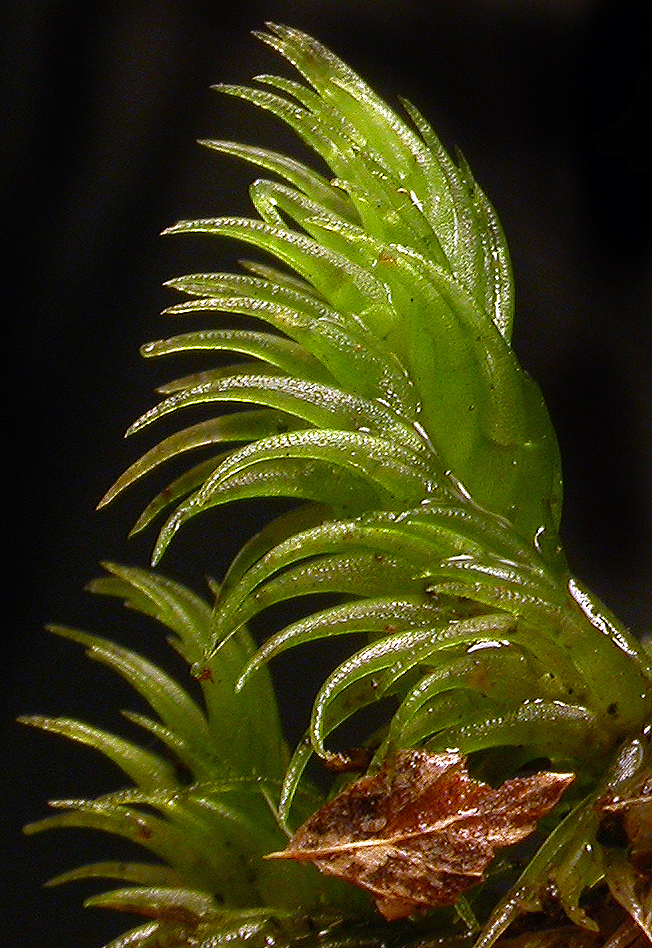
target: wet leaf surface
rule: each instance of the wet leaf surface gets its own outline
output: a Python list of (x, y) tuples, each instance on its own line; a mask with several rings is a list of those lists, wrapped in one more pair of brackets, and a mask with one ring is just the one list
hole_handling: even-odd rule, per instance
[(616, 820), (622, 836), (621, 845), (605, 848), (604, 859), (606, 881), (612, 896), (627, 912), (640, 937), (652, 946), (652, 771), (646, 769), (630, 784), (628, 795), (607, 797), (599, 801), (597, 808), (605, 822)]
[(322, 872), (340, 877), (372, 893), (379, 912), (388, 920), (401, 919), (419, 910), (451, 904), (467, 889), (479, 883), (497, 848), (518, 843), (533, 832), (539, 819), (551, 810), (574, 779), (574, 774), (541, 772), (531, 776), (514, 778), (495, 788), (469, 777), (465, 758), (454, 752), (432, 754), (422, 750), (400, 751), (393, 760), (386, 762), (378, 773), (359, 779), (313, 815), (296, 832), (286, 850), (271, 857), (313, 862)]

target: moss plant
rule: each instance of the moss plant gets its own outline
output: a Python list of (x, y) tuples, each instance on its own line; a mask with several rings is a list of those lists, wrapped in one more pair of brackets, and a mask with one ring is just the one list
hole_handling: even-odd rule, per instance
[[(199, 327), (143, 346), (145, 357), (200, 350), (220, 357), (202, 371), (162, 386), (163, 399), (132, 426), (132, 432), (196, 406), (213, 406), (217, 413), (168, 436), (132, 465), (109, 492), (104, 503), (171, 458), (200, 451), (202, 456), (149, 503), (134, 530), (162, 518), (153, 557), (155, 567), (184, 523), (212, 507), (253, 497), (290, 498), (297, 504), (265, 525), (243, 546), (224, 578), (201, 597), (158, 571), (108, 564), (92, 591), (117, 598), (163, 625), (202, 690), (200, 699), (148, 660), (103, 638), (69, 628), (54, 629), (127, 680), (151, 707), (151, 714), (128, 714), (145, 732), (143, 745), (74, 720), (30, 716), (26, 722), (92, 746), (123, 769), (126, 786), (94, 800), (55, 801), (56, 813), (26, 830), (88, 826), (140, 843), (150, 862), (96, 862), (53, 880), (104, 877), (118, 885), (86, 903), (144, 915), (147, 920), (110, 943), (112, 948), (140, 946), (313, 945), (491, 944), (593, 944), (651, 939), (650, 849), (652, 740), (652, 667), (646, 651), (568, 570), (560, 544), (561, 480), (557, 444), (544, 401), (512, 350), (513, 290), (507, 246), (495, 212), (461, 157), (450, 158), (423, 116), (407, 101), (400, 116), (333, 54), (301, 32), (271, 23), (261, 38), (294, 66), (300, 79), (259, 76), (256, 85), (219, 88), (279, 117), (319, 156), (327, 173), (262, 147), (226, 141), (204, 142), (211, 149), (243, 159), (264, 173), (250, 187), (256, 216), (182, 221), (168, 231), (227, 237), (263, 254), (263, 261), (245, 261), (241, 273), (198, 273), (170, 281), (183, 298), (168, 314), (198, 319)], [(499, 787), (518, 775), (572, 774), (572, 785), (542, 821), (528, 850), (508, 845), (463, 896), (417, 906), (396, 922), (381, 919), (368, 893), (299, 862), (264, 857), (283, 849), (295, 829), (338, 793), (346, 795), (363, 773), (388, 774), (414, 750), (440, 762), (451, 750), (466, 759), (472, 778)], [(335, 635), (353, 644), (318, 689), (303, 741), (287, 749), (267, 664), (282, 652)], [(290, 599), (305, 603), (304, 615), (255, 643), (247, 625)], [(377, 709), (358, 748), (348, 747), (341, 726)], [(315, 756), (325, 763), (332, 785), (324, 792), (310, 776)], [(480, 820), (471, 843), (485, 846), (489, 832)], [(329, 605), (314, 612), (314, 593), (327, 593)], [(302, 675), (301, 649), (293, 653), (297, 678)]]

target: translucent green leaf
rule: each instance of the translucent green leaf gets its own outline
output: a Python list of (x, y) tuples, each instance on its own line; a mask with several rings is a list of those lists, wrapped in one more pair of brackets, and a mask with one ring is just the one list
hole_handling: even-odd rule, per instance
[(92, 829), (110, 833), (127, 839), (147, 849), (171, 866), (187, 880), (193, 879), (194, 884), (204, 885), (209, 884), (208, 866), (202, 853), (194, 848), (187, 836), (166, 821), (151, 814), (117, 807), (110, 808), (87, 808), (67, 811), (27, 825), (23, 831), (28, 835), (51, 829), (73, 828)]
[[(205, 287), (211, 295), (203, 299), (176, 305), (166, 311), (171, 314), (190, 314), (200, 312), (226, 312), (252, 316), (263, 320), (298, 342), (321, 363), (346, 390), (371, 398), (382, 396), (403, 417), (414, 418), (417, 412), (414, 392), (404, 366), (367, 324), (366, 315), (387, 311), (386, 303), (377, 303), (366, 307), (352, 317), (332, 309), (325, 303), (296, 290), (295, 286), (273, 285), (266, 281), (253, 282), (251, 278), (234, 276), (231, 282), (225, 279), (228, 275), (218, 274), (220, 286)], [(195, 276), (174, 282), (179, 287), (194, 286)], [(200, 282), (195, 288), (200, 292), (205, 277), (198, 275)]]
[[(643, 873), (638, 872), (622, 851), (606, 851), (604, 858), (604, 874), (612, 896), (619, 902), (647, 939), (652, 942), (652, 892)], [(584, 858), (587, 862), (593, 855), (593, 863), (598, 861), (591, 850), (585, 852)], [(590, 878), (589, 874), (584, 866), (582, 881)], [(564, 905), (568, 915), (572, 918), (570, 910)], [(594, 870), (594, 876), (598, 874)]]
[[(281, 377), (286, 377), (286, 372), (270, 364), (262, 365), (258, 362), (247, 360), (205, 369), (176, 378), (157, 386), (157, 393), (165, 395), (175, 395), (205, 387), (217, 382), (227, 382), (231, 379), (250, 374), (260, 374), (268, 378)], [(129, 429), (128, 434), (134, 433)]]
[(409, 628), (430, 627), (437, 617), (437, 611), (425, 595), (408, 600), (377, 598), (366, 598), (361, 601), (330, 608), (313, 614), (286, 627), (281, 631), (269, 637), (250, 662), (239, 682), (239, 686), (260, 666), (289, 648), (334, 635), (365, 633), (399, 633)]
[(375, 507), (378, 503), (378, 497), (372, 486), (359, 474), (347, 471), (328, 462), (308, 459), (295, 459), (285, 457), (279, 460), (269, 460), (247, 466), (240, 474), (230, 476), (228, 482), (221, 485), (219, 490), (212, 490), (205, 495), (200, 491), (178, 508), (177, 512), (170, 517), (162, 529), (156, 543), (152, 559), (154, 564), (158, 562), (175, 534), (188, 519), (216, 505), (258, 497), (282, 497), (329, 503), (338, 514), (350, 516)]
[(183, 585), (159, 573), (113, 563), (103, 563), (110, 576), (93, 580), (87, 587), (91, 592), (123, 598), (126, 605), (149, 615), (178, 635), (185, 647), (193, 657), (189, 657), (189, 662), (195, 661), (205, 645), (210, 632), (211, 610), (209, 604)]
[(168, 918), (177, 921), (183, 920), (187, 924), (196, 924), (201, 920), (213, 918), (218, 914), (219, 909), (211, 895), (197, 891), (178, 887), (133, 886), (129, 888), (115, 890), (90, 897), (84, 902), (87, 907), (97, 907), (122, 911), (129, 911), (139, 914), (164, 919)]
[[(272, 226), (286, 227), (288, 218), (298, 224), (309, 234), (311, 231), (309, 225), (312, 219), (325, 219), (330, 221), (334, 232), (338, 233), (341, 226), (347, 223), (343, 218), (329, 210), (320, 203), (306, 196), (303, 192), (284, 184), (263, 179), (258, 179), (249, 187), (250, 200), (262, 219)], [(336, 242), (332, 249), (337, 249)], [(358, 226), (350, 224), (347, 226)]]
[[(417, 738), (420, 743), (445, 727), (435, 711), (436, 701), (442, 693), (459, 689), (476, 694), (487, 708), (515, 709), (537, 692), (541, 695), (546, 689), (546, 682), (539, 665), (523, 647), (499, 637), (503, 632), (506, 617), (492, 616), (480, 621), (485, 622), (484, 636), (495, 634), (496, 638), (479, 638), (470, 645), (449, 646), (444, 653), (429, 655), (423, 647), (417, 648), (388, 669), (380, 680), (380, 689), (384, 690), (418, 664), (431, 665), (433, 670), (423, 675), (406, 694), (392, 719), (388, 741), (391, 746), (402, 747), (408, 746)], [(505, 689), (505, 680), (510, 682), (509, 690)], [(467, 626), (479, 620), (467, 620)], [(561, 696), (559, 688), (555, 698)]]
[(288, 374), (316, 381), (328, 380), (325, 373), (315, 359), (309, 357), (305, 350), (290, 340), (267, 333), (242, 330), (200, 330), (149, 343), (141, 348), (142, 355), (155, 357), (185, 351), (223, 351), (246, 354), (277, 367)]
[(380, 595), (390, 592), (400, 600), (403, 596), (418, 595), (423, 591), (423, 581), (414, 576), (414, 571), (409, 564), (398, 559), (374, 554), (360, 554), (317, 557), (304, 564), (289, 568), (259, 587), (230, 619), (231, 623), (235, 627), (275, 604), (321, 593), (330, 593), (358, 597)]
[(277, 174), (299, 188), (307, 195), (318, 201), (335, 213), (353, 220), (354, 216), (350, 203), (346, 199), (327, 179), (309, 167), (294, 159), (268, 149), (227, 141), (205, 140), (199, 143), (212, 149), (238, 157)]
[[(201, 684), (212, 734), (210, 753), (214, 768), (221, 760), (243, 773), (249, 768), (281, 778), (284, 757), (283, 744), (275, 698), (268, 678), (264, 676), (243, 693), (235, 695), (234, 685), (255, 647), (246, 630), (241, 628), (222, 649), (219, 656), (207, 661), (206, 656), (212, 640), (211, 608), (183, 586), (156, 573), (111, 564), (107, 567), (114, 576), (91, 584), (91, 590), (124, 597), (131, 606), (135, 595), (141, 598), (136, 605), (178, 634), (182, 644), (181, 650), (190, 665), (198, 665), (201, 669)], [(176, 732), (166, 729), (164, 742), (193, 770), (197, 763), (198, 750), (196, 740), (190, 745)], [(264, 710), (264, 721), (259, 713)]]
[(89, 657), (105, 664), (125, 679), (151, 705), (166, 725), (192, 743), (209, 742), (210, 736), (206, 720), (198, 706), (180, 686), (158, 667), (141, 656), (102, 638), (62, 626), (52, 626), (50, 631), (86, 646)]
[(412, 537), (408, 532), (401, 529), (401, 516), (387, 512), (371, 514), (364, 518), (351, 520), (329, 521), (319, 526), (300, 532), (281, 543), (251, 567), (237, 587), (221, 604), (221, 615), (227, 620), (256, 588), (276, 573), (299, 561), (317, 556), (343, 553), (347, 555), (367, 551), (380, 558), (386, 557), (405, 561), (413, 570), (415, 578), (422, 575), (424, 590), (428, 585), (428, 565), (437, 554), (437, 546), (419, 537)]
[(346, 429), (366, 428), (386, 431), (421, 453), (425, 447), (414, 431), (381, 405), (343, 392), (339, 389), (300, 379), (272, 375), (248, 374), (219, 379), (178, 392), (144, 414), (129, 430), (130, 434), (171, 412), (191, 406), (218, 401), (254, 402), (298, 417), (311, 424), (326, 428), (334, 427)]
[(463, 577), (459, 581), (463, 583), (468, 582), (470, 589), (482, 584), (501, 584), (505, 595), (518, 594), (524, 598), (529, 596), (534, 601), (539, 600), (545, 603), (552, 592), (553, 596), (557, 590), (551, 590), (549, 583), (543, 582), (525, 566), (485, 553), (480, 559), (476, 559), (470, 554), (455, 555), (447, 558), (440, 563), (434, 575), (439, 580), (451, 579), (455, 583), (459, 577)]
[[(514, 689), (510, 691), (510, 702), (524, 679), (527, 683), (523, 700), (531, 695), (536, 673), (529, 661), (525, 650), (513, 642), (514, 619), (501, 614), (490, 614), (464, 619), (438, 615), (434, 609), (435, 620), (430, 623), (434, 630), (432, 646), (420, 635), (411, 650), (396, 659), (379, 678), (378, 685), (380, 695), (391, 688), (410, 671), (418, 667), (422, 670), (449, 666), (449, 656), (459, 651), (461, 658), (455, 660), (444, 679), (450, 687), (463, 687), (459, 682), (467, 681), (468, 687), (488, 696), (494, 691), (504, 689), (499, 670), (504, 667), (514, 671)], [(423, 696), (422, 688), (417, 685), (418, 695)], [(409, 701), (409, 693), (403, 704)]]
[(415, 535), (447, 537), (452, 554), (468, 554), (478, 563), (484, 559), (516, 568), (545, 590), (544, 598), (561, 604), (566, 601), (567, 592), (564, 587), (560, 588), (557, 575), (551, 572), (550, 566), (535, 546), (525, 542), (515, 532), (511, 523), (503, 518), (492, 516), (489, 512), (457, 500), (458, 504), (427, 501), (417, 509), (405, 512), (402, 520)]
[(387, 496), (385, 506), (394, 506), (392, 500), (420, 499), (436, 491), (433, 472), (411, 449), (384, 438), (367, 433), (322, 429), (291, 432), (263, 439), (233, 452), (201, 489), (205, 497), (252, 464), (283, 458), (304, 458), (342, 467), (370, 481), (375, 490)]
[(182, 880), (167, 866), (160, 864), (151, 864), (119, 861), (107, 861), (86, 865), (63, 873), (47, 881), (46, 886), (53, 887), (84, 879), (107, 878), (138, 884), (150, 886), (179, 886)]
[(133, 743), (101, 729), (74, 720), (63, 718), (48, 718), (36, 715), (19, 717), (20, 722), (69, 738), (93, 748), (106, 756), (129, 776), (136, 784), (144, 789), (163, 786), (176, 786), (177, 782), (174, 768), (157, 754), (139, 747)]
[[(422, 646), (426, 646), (422, 654), (430, 656), (430, 661), (436, 661), (433, 654), (439, 649), (446, 649), (461, 641), (470, 646), (510, 621), (491, 616), (472, 620), (441, 624), (434, 620), (404, 631), (397, 630), (373, 642), (340, 664), (322, 685), (313, 705), (310, 733), (314, 749), (321, 755), (325, 753), (324, 742), (324, 724), (329, 706), (343, 693), (358, 683), (362, 688), (364, 679), (373, 681), (373, 690), (379, 698), (389, 687), (389, 681), (384, 689), (380, 686), (388, 670), (395, 670), (404, 659), (410, 659)], [(349, 713), (354, 713), (357, 708), (355, 702), (348, 699)], [(404, 668), (409, 669), (409, 661)]]
[[(316, 293), (315, 289), (311, 284), (291, 273), (258, 261), (241, 260), (240, 264), (248, 273), (215, 272), (190, 274), (168, 280), (164, 285), (194, 297), (221, 298), (249, 298), (255, 307), (256, 302), (287, 300), (289, 305), (292, 300), (294, 311), (301, 312), (312, 307), (319, 309), (327, 306), (326, 301)], [(183, 311), (172, 305), (163, 312), (169, 315), (174, 315)]]
[[(344, 133), (349, 133), (363, 145), (373, 148), (386, 167), (406, 176), (421, 171), (415, 159), (415, 154), (426, 151), (417, 138), (386, 104), (343, 61), (313, 38), (296, 29), (278, 24), (267, 24), (273, 32), (256, 34), (293, 64), (318, 92), (324, 102), (335, 110), (343, 119)], [(364, 102), (365, 108), (360, 109), (359, 102)]]
[[(323, 126), (328, 128), (333, 135), (340, 133), (357, 136), (355, 126), (341, 122), (338, 131), (338, 121), (341, 117), (317, 92), (299, 81), (285, 77), (268, 74), (259, 74), (254, 77), (255, 82), (272, 88), (284, 94), (290, 103), (295, 100), (305, 107), (307, 113), (311, 113), (318, 116)], [(256, 34), (263, 40), (265, 34)]]
[(230, 452), (223, 452), (196, 465), (174, 480), (155, 496), (147, 506), (134, 525), (130, 533), (130, 537), (143, 530), (163, 511), (198, 487), (210, 476)]
[(196, 744), (182, 738), (176, 732), (145, 715), (136, 712), (124, 711), (122, 713), (125, 718), (143, 728), (160, 741), (169, 751), (175, 760), (179, 762), (194, 779), (199, 781), (214, 779), (218, 767), (223, 766), (223, 762), (214, 755), (211, 744)]
[(287, 539), (297, 532), (319, 525), (329, 518), (330, 508), (324, 504), (305, 504), (274, 519), (246, 542), (231, 563), (226, 574), (218, 595), (220, 600), (236, 585), (247, 570), (279, 543)]
[(309, 282), (285, 270), (282, 270), (267, 263), (241, 258), (239, 262), (243, 269), (256, 277), (260, 277), (274, 288), (289, 289), (301, 293), (307, 298), (311, 297), (315, 300), (324, 303), (325, 301)]
[(565, 765), (574, 759), (582, 761), (585, 767), (594, 754), (596, 759), (600, 756), (600, 740), (596, 733), (596, 717), (588, 708), (559, 701), (549, 702), (536, 698), (525, 703), (515, 711), (480, 721), (471, 721), (429, 742), (427, 747), (435, 752), (450, 746), (458, 747), (465, 754), (488, 747), (523, 745), (533, 748), (533, 757), (542, 756)]
[(346, 159), (346, 153), (352, 148), (344, 128), (337, 129), (332, 117), (328, 115), (326, 108), (320, 110), (316, 115), (304, 107), (268, 90), (237, 85), (221, 83), (211, 87), (226, 94), (235, 96), (271, 113), (283, 121), (298, 134), (301, 139), (325, 159), (326, 163), (334, 170)]
[(273, 227), (263, 222), (245, 218), (224, 217), (180, 222), (163, 233), (206, 233), (216, 236), (230, 237), (253, 245), (272, 254), (312, 284), (335, 307), (349, 313), (359, 311), (372, 301), (383, 302), (383, 288), (369, 272), (335, 251), (308, 237), (283, 228)]
[(494, 209), (487, 197), (475, 181), (466, 162), (462, 159), (460, 163), (462, 173), (469, 187), (475, 207), (483, 225), (483, 258), (482, 263), (487, 277), (485, 295), (485, 308), (504, 337), (510, 341), (514, 312), (514, 291), (511, 264), (504, 233)]

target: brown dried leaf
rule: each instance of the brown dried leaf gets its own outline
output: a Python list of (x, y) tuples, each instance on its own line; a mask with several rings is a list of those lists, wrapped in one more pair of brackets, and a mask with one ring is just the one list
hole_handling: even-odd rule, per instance
[(312, 861), (324, 873), (341, 877), (373, 894), (378, 911), (388, 920), (400, 919), (425, 908), (452, 904), (463, 891), (480, 882), (496, 848), (515, 844), (533, 832), (539, 819), (552, 809), (574, 778), (574, 774), (544, 773), (508, 780), (496, 789), (469, 777), (464, 756), (453, 752), (434, 754), (421, 750), (401, 751), (376, 774), (359, 779), (309, 818), (297, 831), (284, 852), (271, 854), (275, 858)]

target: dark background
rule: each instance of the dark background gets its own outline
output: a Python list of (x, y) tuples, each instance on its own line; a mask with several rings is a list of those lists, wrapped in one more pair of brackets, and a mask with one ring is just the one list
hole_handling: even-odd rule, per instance
[[(87, 3), (4, 0), (3, 103), (6, 107), (3, 138), (6, 327), (11, 333), (3, 363), (11, 369), (5, 397), (10, 478), (6, 491), (8, 616), (4, 650), (10, 671), (6, 691), (4, 784), (6, 944), (14, 946), (98, 946), (125, 923), (79, 906), (90, 886), (42, 891), (43, 879), (73, 865), (98, 858), (102, 841), (90, 834), (48, 834), (23, 841), (18, 827), (44, 813), (46, 798), (95, 794), (117, 787), (115, 772), (88, 751), (14, 725), (16, 713), (78, 715), (109, 727), (119, 720), (116, 709), (135, 705), (126, 687), (84, 659), (82, 651), (42, 632), (45, 621), (68, 622), (114, 635), (155, 655), (157, 637), (129, 623), (123, 613), (82, 593), (102, 557), (145, 566), (154, 535), (127, 542), (124, 536), (154, 489), (149, 482), (98, 514), (94, 505), (119, 473), (161, 434), (152, 432), (123, 443), (121, 433), (152, 401), (156, 383), (179, 374), (178, 365), (143, 363), (137, 353), (140, 343), (173, 332), (156, 313), (173, 299), (160, 283), (185, 271), (232, 268), (239, 249), (204, 238), (157, 238), (161, 229), (179, 218), (248, 212), (247, 186), (253, 171), (195, 145), (200, 137), (233, 138), (298, 152), (290, 136), (265, 115), (208, 89), (213, 81), (244, 82), (257, 72), (286, 71), (271, 52), (248, 35), (268, 18), (305, 28), (329, 45), (393, 102), (402, 93), (422, 108), (448, 147), (459, 146), (498, 210), (510, 243), (517, 285), (516, 349), (543, 389), (561, 441), (566, 485), (564, 540), (572, 567), (638, 632), (651, 630), (652, 408), (650, 101), (644, 90), (652, 77), (651, 5), (633, 0), (334, 0), (330, 2), (141, 2)], [(201, 588), (205, 572), (219, 577), (257, 512), (248, 506), (191, 524), (172, 547), (162, 569)], [(301, 710), (310, 696), (283, 684), (285, 706)]]

